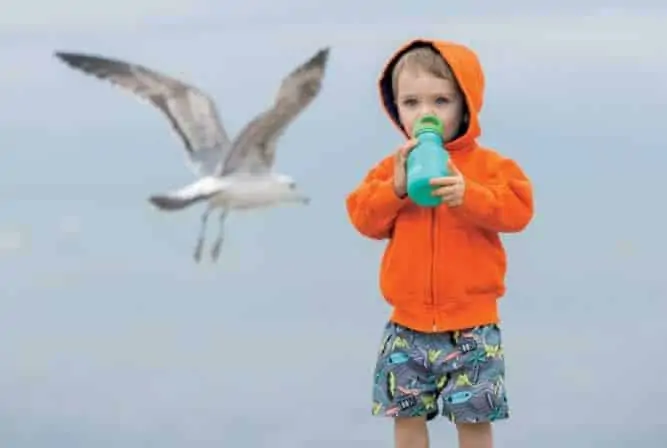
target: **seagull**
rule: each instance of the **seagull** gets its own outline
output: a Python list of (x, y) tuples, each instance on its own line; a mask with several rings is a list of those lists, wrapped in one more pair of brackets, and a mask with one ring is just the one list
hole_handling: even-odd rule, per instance
[(141, 100), (147, 101), (163, 113), (182, 142), (187, 154), (186, 163), (196, 176), (197, 180), (181, 188), (151, 196), (147, 200), (161, 211), (178, 211), (200, 202), (206, 202), (207, 206), (201, 216), (201, 224), (193, 256), (196, 262), (201, 261), (208, 218), (214, 210), (219, 209), (219, 230), (210, 252), (212, 261), (218, 260), (224, 236), (224, 222), (231, 211), (263, 208), (285, 203), (310, 204), (310, 198), (301, 193), (292, 177), (273, 171), (277, 142), (286, 129), (320, 92), (331, 48), (326, 47), (316, 52), (312, 57), (297, 67), (283, 79), (272, 105), (248, 122), (232, 142), (219, 118), (214, 100), (203, 91), (182, 81), (137, 64), (90, 54), (56, 51), (55, 56), (70, 67), (109, 82), (134, 94)]

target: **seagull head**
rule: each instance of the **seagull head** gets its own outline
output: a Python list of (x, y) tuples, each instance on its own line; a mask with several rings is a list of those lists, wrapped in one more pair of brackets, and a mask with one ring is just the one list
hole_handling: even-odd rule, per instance
[(282, 186), (282, 192), (281, 192), (285, 199), (291, 202), (297, 202), (306, 205), (310, 204), (310, 198), (304, 195), (300, 192), (297, 184), (295, 180), (289, 176), (281, 174), (277, 176), (278, 183)]

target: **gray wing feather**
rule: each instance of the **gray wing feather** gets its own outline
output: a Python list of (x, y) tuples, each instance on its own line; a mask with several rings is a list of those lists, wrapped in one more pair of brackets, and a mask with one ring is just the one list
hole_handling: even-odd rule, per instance
[(226, 153), (231, 148), (230, 140), (220, 120), (214, 101), (207, 95), (195, 87), (137, 64), (98, 56), (79, 53), (55, 52), (58, 58), (71, 67), (112, 83), (128, 90), (140, 97), (149, 101), (165, 115), (185, 146), (191, 167), (198, 175), (211, 175), (219, 172)]
[(287, 128), (294, 120), (315, 98), (320, 92), (329, 54), (329, 48), (324, 48), (294, 70), (282, 81), (275, 101), (271, 108), (262, 113), (246, 125), (233, 144), (222, 167), (221, 175), (237, 171), (252, 172), (263, 172), (270, 171), (274, 163), (277, 141)]

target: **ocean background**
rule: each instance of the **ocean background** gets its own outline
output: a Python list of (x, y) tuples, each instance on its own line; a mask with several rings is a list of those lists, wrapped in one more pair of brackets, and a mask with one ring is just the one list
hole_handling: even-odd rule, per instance
[[(471, 46), (480, 56), (487, 78), (481, 142), (517, 160), (534, 181), (536, 217), (526, 232), (505, 238), (509, 259), (508, 292), (501, 302), (511, 419), (496, 426), (497, 447), (662, 447), (665, 443), (667, 281), (664, 258), (667, 251), (664, 170), (667, 162), (662, 125), (667, 112), (667, 9), (656, 1), (636, 1), (632, 7), (597, 0), (565, 1), (553, 7), (517, 0), (494, 5), (383, 1), (321, 3), (303, 0), (257, 0), (236, 4), (197, 0), (122, 0), (102, 4), (81, 0), (10, 0), (0, 17), (0, 278), (0, 445), (10, 448), (147, 447), (386, 447), (392, 444), (391, 421), (370, 416), (372, 373), (377, 347), (389, 310), (378, 292), (377, 270), (384, 243), (362, 238), (348, 223), (344, 199), (371, 166), (402, 142), (380, 108), (375, 82), (386, 58), (406, 39), (422, 36), (456, 40)], [(161, 113), (120, 90), (67, 68), (53, 57), (54, 50), (91, 52), (137, 62), (193, 83), (215, 96), (224, 124), (233, 136), (272, 100), (283, 76), (322, 46), (333, 47), (322, 94), (279, 141), (276, 170), (292, 175), (314, 200), (309, 207), (288, 207), (231, 215), (220, 263), (195, 265), (191, 257), (202, 207), (175, 214), (160, 214), (147, 203), (147, 196), (191, 182), (181, 145)], [(455, 446), (455, 430), (445, 419), (432, 422), (433, 446)]]

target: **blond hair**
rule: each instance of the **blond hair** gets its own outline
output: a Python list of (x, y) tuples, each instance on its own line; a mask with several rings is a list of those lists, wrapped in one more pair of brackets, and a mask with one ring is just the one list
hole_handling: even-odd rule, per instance
[(397, 83), (399, 75), (405, 70), (418, 71), (422, 71), (439, 78), (456, 82), (450, 66), (440, 54), (432, 48), (427, 46), (423, 46), (409, 50), (402, 55), (396, 63), (392, 72), (392, 88), (395, 95), (397, 92)]

